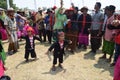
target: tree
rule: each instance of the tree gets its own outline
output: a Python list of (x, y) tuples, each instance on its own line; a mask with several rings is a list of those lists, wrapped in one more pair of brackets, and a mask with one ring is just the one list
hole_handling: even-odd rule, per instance
[[(6, 3), (7, 0), (0, 0), (0, 8), (7, 9), (7, 1)], [(13, 0), (9, 0), (10, 1), (9, 4), (10, 2), (10, 7), (12, 7), (16, 10), (19, 8), (15, 6), (17, 5), (15, 4), (13, 4)]]

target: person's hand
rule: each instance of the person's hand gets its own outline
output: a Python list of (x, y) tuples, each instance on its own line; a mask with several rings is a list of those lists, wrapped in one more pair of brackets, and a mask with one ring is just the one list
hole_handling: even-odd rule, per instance
[(72, 41), (70, 40), (69, 44), (72, 44)]

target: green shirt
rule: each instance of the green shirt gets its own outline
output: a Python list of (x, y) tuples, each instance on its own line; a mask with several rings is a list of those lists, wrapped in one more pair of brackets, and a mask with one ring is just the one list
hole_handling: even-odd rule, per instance
[(66, 15), (62, 14), (60, 14), (60, 9), (62, 8), (60, 8), (56, 11), (55, 16), (55, 23), (53, 29), (53, 30), (58, 29), (63, 29), (64, 25), (64, 22), (68, 21), (67, 20), (67, 19)]

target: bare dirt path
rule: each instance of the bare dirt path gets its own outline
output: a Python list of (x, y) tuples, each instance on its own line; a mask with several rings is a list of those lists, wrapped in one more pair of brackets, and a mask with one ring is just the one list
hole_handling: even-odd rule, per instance
[[(45, 54), (49, 46), (47, 43), (41, 44), (38, 42), (36, 42), (36, 52), (39, 59), (37, 61), (33, 61), (31, 60), (27, 63), (24, 62), (24, 46), (25, 42), (23, 42), (25, 41), (19, 42), (20, 46), (19, 52), (18, 52), (15, 54), (7, 57), (6, 63), (6, 67), (9, 69), (6, 72), (7, 75), (11, 76), (12, 80), (112, 80), (113, 76), (113, 67), (109, 67), (109, 63), (106, 62), (106, 60), (102, 60), (98, 58), (103, 55), (101, 53), (99, 50), (98, 53), (94, 56), (93, 54), (89, 53), (90, 49), (86, 50), (88, 51), (77, 50), (75, 54), (74, 55), (68, 52), (66, 52), (67, 54), (65, 58), (64, 56), (64, 64), (63, 62), (64, 69), (60, 69), (59, 66), (55, 72), (54, 72), (50, 70), (50, 69), (52, 65), (52, 60), (49, 60), (48, 56), (46, 55)], [(7, 41), (4, 41), (3, 44), (6, 52), (7, 50), (8, 45)], [(51, 57), (52, 59), (52, 56)]]

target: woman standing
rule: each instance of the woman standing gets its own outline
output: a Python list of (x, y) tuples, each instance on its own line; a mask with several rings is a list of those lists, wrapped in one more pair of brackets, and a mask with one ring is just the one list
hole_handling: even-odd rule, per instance
[(104, 54), (101, 58), (106, 58), (106, 54), (109, 54), (110, 55), (108, 60), (106, 61), (111, 62), (111, 59), (113, 55), (114, 50), (114, 46), (115, 42), (114, 44), (114, 38), (115, 30), (110, 30), (108, 27), (110, 26), (114, 19), (114, 15), (113, 15), (115, 11), (115, 6), (111, 5), (110, 5), (108, 9), (107, 14), (108, 17), (106, 26), (104, 40), (103, 45), (103, 49), (101, 50), (105, 53)]
[(7, 15), (4, 22), (5, 27), (7, 31), (9, 41), (8, 54), (10, 54), (10, 55), (17, 52), (19, 47), (18, 43), (18, 39), (17, 36), (18, 38), (17, 33), (18, 28), (16, 26), (16, 20), (14, 14), (15, 12), (13, 8), (9, 8), (7, 11)]
[(55, 13), (55, 23), (53, 27), (53, 41), (59, 40), (57, 38), (57, 33), (63, 31), (64, 31), (64, 24), (67, 20), (67, 19), (66, 15), (62, 14), (64, 13), (63, 9), (64, 11), (63, 6), (63, 1), (61, 0), (61, 6)]
[(79, 27), (78, 25), (79, 29), (79, 36), (78, 41), (79, 45), (78, 48), (81, 48), (82, 44), (84, 47), (84, 49), (87, 49), (87, 46), (89, 43), (88, 44), (89, 40), (89, 29), (91, 25), (91, 21), (92, 21), (91, 17), (88, 13), (87, 15), (88, 9), (87, 7), (84, 7), (82, 8), (81, 9), (82, 14), (80, 16), (78, 20), (79, 22)]

